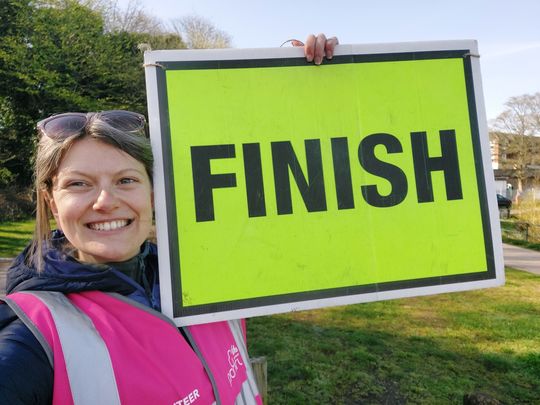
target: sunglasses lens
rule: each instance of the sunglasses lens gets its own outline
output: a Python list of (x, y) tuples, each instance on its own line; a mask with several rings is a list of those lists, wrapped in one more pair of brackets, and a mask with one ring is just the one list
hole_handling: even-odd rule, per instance
[(95, 115), (113, 127), (121, 131), (128, 132), (135, 132), (143, 130), (146, 136), (145, 125), (146, 121), (144, 116), (140, 114), (128, 111), (120, 110), (112, 110), (96, 113), (66, 113), (53, 116), (39, 122), (37, 126), (40, 136), (45, 135), (50, 138), (57, 139), (63, 139), (75, 135), (80, 134), (87, 124), (89, 119)]
[(80, 114), (70, 113), (68, 114), (61, 114), (50, 118), (39, 123), (38, 126), (44, 134), (53, 139), (62, 139), (79, 133), (85, 127), (87, 120), (85, 114)]
[(100, 113), (100, 118), (116, 129), (127, 132), (138, 131), (145, 128), (145, 120), (144, 116), (133, 112), (120, 110), (115, 110), (111, 111), (107, 111)]

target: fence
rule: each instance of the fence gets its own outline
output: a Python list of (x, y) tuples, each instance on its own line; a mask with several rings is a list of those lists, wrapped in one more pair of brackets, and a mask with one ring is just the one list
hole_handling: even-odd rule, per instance
[(535, 243), (540, 243), (540, 224), (534, 224), (522, 221), (501, 220), (501, 226), (502, 236), (511, 239), (522, 240)]

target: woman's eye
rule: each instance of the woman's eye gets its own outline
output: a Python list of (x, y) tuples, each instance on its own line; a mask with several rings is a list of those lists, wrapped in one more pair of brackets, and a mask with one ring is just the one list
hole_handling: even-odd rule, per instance
[(83, 181), (73, 181), (67, 184), (68, 187), (79, 188), (77, 187), (82, 187), (86, 186), (86, 183)]
[(133, 178), (123, 178), (118, 182), (121, 184), (131, 184), (137, 182), (137, 180)]

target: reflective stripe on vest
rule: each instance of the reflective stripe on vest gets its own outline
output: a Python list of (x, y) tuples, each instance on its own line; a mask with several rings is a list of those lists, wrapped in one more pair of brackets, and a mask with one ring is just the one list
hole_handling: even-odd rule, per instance
[[(6, 300), (24, 322), (28, 325), (54, 361), (54, 379), (53, 404), (84, 404), (111, 403), (134, 404), (161, 403), (169, 405), (210, 404), (220, 397), (223, 404), (243, 404), (262, 403), (256, 389), (252, 389), (250, 382), (252, 375), (249, 363), (244, 360), (245, 346), (242, 338), (236, 339), (239, 329), (233, 323), (221, 322), (189, 327), (190, 333), (198, 336), (197, 349), (204, 356), (199, 359), (171, 321), (149, 308), (141, 308), (130, 300), (95, 291), (67, 295), (51, 292), (23, 292), (10, 294)], [(214, 370), (221, 370), (224, 362), (232, 371), (229, 376), (233, 385), (223, 386), (224, 376), (213, 375)], [(226, 357), (231, 352), (235, 361), (231, 369), (231, 360)], [(241, 350), (242, 358), (237, 357)]]
[[(72, 304), (63, 294), (59, 293), (43, 291), (38, 291), (31, 293), (46, 305), (52, 316), (61, 343), (72, 395), (75, 404), (101, 404), (105, 403), (113, 405), (120, 404), (120, 400), (110, 357), (106, 346), (89, 317)], [(90, 367), (85, 367), (81, 365), (93, 365)], [(91, 380), (94, 384), (87, 384)]]

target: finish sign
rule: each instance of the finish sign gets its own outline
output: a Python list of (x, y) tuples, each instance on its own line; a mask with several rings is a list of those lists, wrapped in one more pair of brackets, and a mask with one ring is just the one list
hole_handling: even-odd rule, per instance
[(317, 67), (307, 63), (300, 48), (197, 51), (153, 51), (145, 54), (151, 136), (156, 160), (155, 193), (163, 312), (182, 325), (336, 305), (496, 286), (504, 282), (500, 235), (481, 88), (477, 47), (474, 41), (439, 42), (371, 45), (339, 45), (334, 58)]

